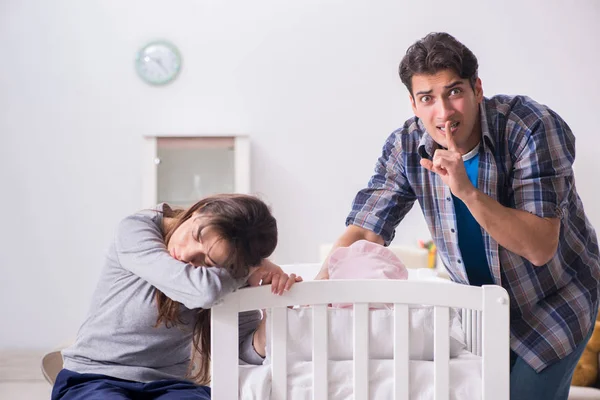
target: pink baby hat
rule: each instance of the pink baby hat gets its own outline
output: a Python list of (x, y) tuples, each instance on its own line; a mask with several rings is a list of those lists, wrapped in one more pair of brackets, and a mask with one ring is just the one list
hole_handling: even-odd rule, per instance
[[(365, 240), (360, 240), (347, 247), (341, 247), (335, 250), (331, 255), (328, 262), (329, 279), (395, 279), (406, 280), (408, 277), (408, 272), (405, 266), (399, 258), (389, 249), (381, 245)], [(352, 305), (344, 304), (334, 304), (333, 307), (349, 307)]]

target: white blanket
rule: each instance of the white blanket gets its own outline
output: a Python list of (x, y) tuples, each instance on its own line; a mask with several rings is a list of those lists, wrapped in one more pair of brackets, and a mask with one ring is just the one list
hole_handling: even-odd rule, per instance
[[(287, 352), (288, 362), (293, 363), (297, 361), (312, 361), (313, 335), (312, 309), (303, 307), (298, 309), (287, 309)], [(434, 308), (430, 306), (411, 305), (409, 309), (409, 359), (414, 360), (433, 361), (434, 320)], [(353, 359), (353, 309), (328, 308), (329, 343), (329, 359), (334, 361), (349, 360)], [(393, 327), (394, 319), (393, 310), (387, 309), (369, 310), (369, 354), (371, 359), (393, 359)], [(454, 357), (461, 353), (466, 348), (464, 336), (458, 314), (454, 309), (450, 309), (449, 332), (450, 358)], [(266, 339), (267, 343), (265, 363), (270, 363), (271, 357), (271, 310), (267, 310), (267, 319)]]
[[(465, 351), (459, 356), (450, 360), (450, 370), (449, 374), (450, 386), (450, 399), (463, 400), (470, 400), (481, 399), (482, 381), (482, 375), (481, 358)], [(240, 394), (239, 398), (245, 400), (264, 400), (270, 398), (271, 388), (271, 372), (270, 365), (254, 366), (240, 366), (240, 376), (239, 380)], [(369, 365), (370, 377), (369, 383), (370, 389), (369, 399), (393, 399), (393, 360), (371, 360)], [(329, 400), (345, 400), (352, 399), (353, 387), (352, 379), (353, 375), (352, 361), (329, 361)], [(434, 377), (432, 361), (410, 361), (410, 400), (433, 400), (433, 385)], [(312, 400), (312, 362), (296, 362), (288, 366), (288, 400)]]

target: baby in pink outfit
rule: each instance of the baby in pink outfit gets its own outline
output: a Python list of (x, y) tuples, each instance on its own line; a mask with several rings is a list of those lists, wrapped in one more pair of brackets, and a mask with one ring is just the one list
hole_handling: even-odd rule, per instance
[[(364, 240), (360, 240), (347, 247), (342, 247), (335, 250), (331, 255), (328, 262), (329, 279), (395, 279), (406, 280), (408, 277), (408, 271), (402, 262), (390, 249), (378, 244)], [(352, 307), (352, 304), (333, 304), (332, 307), (347, 308)], [(377, 308), (381, 308), (380, 304)]]

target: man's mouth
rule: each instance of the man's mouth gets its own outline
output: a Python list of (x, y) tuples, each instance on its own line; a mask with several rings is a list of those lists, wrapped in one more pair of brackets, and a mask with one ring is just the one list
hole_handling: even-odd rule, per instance
[[(450, 126), (450, 130), (453, 134), (454, 133), (460, 124), (460, 122), (456, 121), (457, 122), (453, 122)], [(444, 133), (446, 133), (445, 124), (441, 125), (436, 126), (437, 129)]]

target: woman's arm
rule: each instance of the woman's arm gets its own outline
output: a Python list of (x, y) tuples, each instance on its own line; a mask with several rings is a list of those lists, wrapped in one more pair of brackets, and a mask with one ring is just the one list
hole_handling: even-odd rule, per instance
[(253, 346), (255, 350), (263, 359), (266, 355), (266, 313), (264, 316), (258, 327), (255, 331), (253, 335)]
[[(265, 259), (258, 268), (256, 272), (251, 275), (248, 282), (251, 286), (256, 286), (268, 284), (272, 284), (272, 292), (280, 295), (291, 288), (295, 283), (303, 281), (301, 277), (294, 274), (287, 275), (279, 266), (266, 259)], [(254, 327), (249, 338), (244, 345), (240, 347), (240, 358), (252, 364), (262, 364), (262, 360), (265, 356), (266, 352), (266, 313), (262, 311), (262, 319)], [(260, 360), (253, 355), (261, 356)], [(246, 358), (241, 357), (243, 353)]]
[[(264, 317), (261, 322), (261, 312), (257, 310), (239, 313), (239, 358), (248, 364), (259, 365), (263, 363), (265, 355), (265, 338)], [(262, 346), (256, 342), (257, 338), (262, 341)]]
[(213, 267), (198, 267), (178, 261), (168, 253), (162, 236), (162, 232), (149, 215), (137, 214), (126, 218), (119, 224), (114, 242), (115, 252), (113, 258), (109, 253), (109, 262), (113, 261), (125, 269), (145, 280), (173, 300), (181, 303), (189, 309), (212, 307), (219, 299), (243, 285), (247, 278), (234, 280), (225, 269)]

